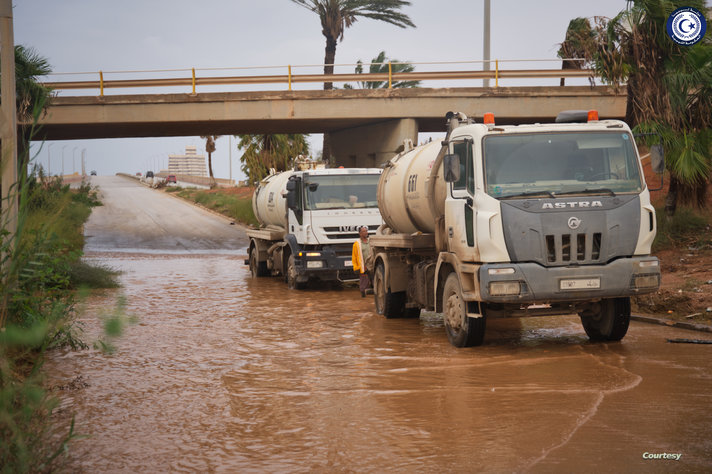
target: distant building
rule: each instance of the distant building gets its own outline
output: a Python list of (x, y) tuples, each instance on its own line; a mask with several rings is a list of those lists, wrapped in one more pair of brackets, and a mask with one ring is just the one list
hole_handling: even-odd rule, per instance
[(168, 170), (169, 174), (199, 176), (207, 176), (207, 170), (206, 166), (205, 155), (197, 155), (197, 147), (193, 146), (186, 146), (185, 155), (168, 155)]

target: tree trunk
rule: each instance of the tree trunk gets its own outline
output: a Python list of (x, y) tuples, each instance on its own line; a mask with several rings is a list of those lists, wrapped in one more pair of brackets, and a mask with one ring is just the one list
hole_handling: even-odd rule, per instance
[[(337, 43), (336, 38), (332, 38), (326, 35), (326, 42), (324, 64), (324, 75), (329, 75), (333, 74), (334, 70), (334, 66), (336, 49)], [(325, 82), (323, 89), (325, 90), (329, 90), (333, 89), (333, 82)]]
[(216, 187), (212, 166), (212, 160), (211, 158), (212, 152), (208, 152), (208, 162), (210, 181), (210, 188), (212, 188)]
[(665, 200), (665, 213), (668, 218), (672, 218), (676, 212), (678, 197), (678, 193), (679, 183), (678, 179), (675, 175), (671, 174), (670, 177), (670, 182), (667, 194)]

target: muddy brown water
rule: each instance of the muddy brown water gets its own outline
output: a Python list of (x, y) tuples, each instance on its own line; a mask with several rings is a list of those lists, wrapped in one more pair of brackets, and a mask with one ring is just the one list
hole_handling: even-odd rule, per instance
[[(460, 349), (450, 346), (439, 316), (430, 313), (410, 320), (387, 320), (373, 313), (372, 298), (361, 298), (355, 286), (336, 291), (315, 288), (290, 292), (279, 278), (252, 279), (244, 262), (247, 239), (239, 228), (173, 198), (118, 177), (92, 177), (92, 183), (101, 186), (103, 206), (95, 209), (85, 228), (87, 259), (121, 270), (122, 289), (95, 293), (79, 307), (88, 344), (103, 338), (102, 323), (122, 297), (126, 300), (125, 313), (134, 321), (115, 342), (116, 352), (110, 356), (96, 349), (52, 352), (44, 368), (60, 404), (54, 415), (58, 427), (67, 427), (74, 416), (77, 432), (88, 437), (72, 441), (62, 472), (570, 472), (574, 471), (651, 472), (709, 472), (712, 468), (712, 345), (668, 344), (666, 338), (712, 339), (712, 335), (634, 322), (623, 342), (612, 344), (590, 344), (576, 316), (539, 318), (489, 323), (483, 347)], [(679, 460), (659, 458), (679, 454)]]
[[(74, 415), (77, 432), (89, 437), (73, 442), (64, 469), (68, 472), (562, 472), (600, 470), (666, 472), (671, 470), (704, 471), (712, 468), (710, 346), (665, 343), (665, 337), (704, 337), (696, 333), (635, 323), (620, 344), (589, 344), (576, 317), (525, 319), (519, 324), (490, 323), (484, 346), (460, 350), (449, 345), (440, 319), (431, 313), (411, 320), (386, 320), (374, 314), (372, 298), (361, 298), (358, 289), (289, 291), (279, 278), (251, 278), (240, 253), (168, 254), (90, 252), (86, 258), (122, 270), (123, 288), (93, 295), (82, 304), (82, 321), (88, 343), (102, 337), (101, 322), (122, 295), (127, 299), (126, 313), (136, 318), (115, 342), (117, 352), (108, 356), (95, 349), (53, 352), (45, 368), (61, 404), (55, 419), (65, 424)], [(681, 460), (643, 459), (646, 454), (681, 453)]]

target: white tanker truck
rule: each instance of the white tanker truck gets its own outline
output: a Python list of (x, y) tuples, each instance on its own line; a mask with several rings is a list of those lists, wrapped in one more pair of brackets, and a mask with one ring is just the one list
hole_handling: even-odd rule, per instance
[(383, 223), (377, 206), (376, 193), (381, 168), (342, 168), (326, 169), (323, 165), (308, 161), (298, 161), (294, 170), (270, 175), (261, 182), (253, 194), (252, 204), (254, 213), (261, 225), (259, 229), (248, 229), (246, 234), (250, 238), (248, 264), (253, 277), (270, 276), (283, 276), (290, 288), (302, 289), (310, 279), (335, 282), (357, 279), (358, 275), (352, 270), (351, 255), (353, 242), (358, 239), (360, 226), (367, 226), (371, 235)]
[[(597, 114), (586, 121), (586, 112), (582, 124), (574, 113), (560, 123), (495, 127), (493, 114), (485, 114), (485, 124), (475, 124), (463, 114), (449, 113), (447, 139), (415, 148), (409, 146), (386, 165), (378, 184), (378, 204), (385, 223), (370, 240), (373, 256), (369, 265), (374, 277), (376, 311), (387, 317), (418, 317), (421, 308), (442, 313), (449, 341), (457, 348), (482, 344), (487, 318), (579, 314), (584, 329), (591, 340), (620, 340), (626, 334), (630, 318), (630, 296), (657, 291), (660, 283), (659, 261), (649, 254), (656, 231), (656, 221), (633, 136), (627, 124), (616, 120), (598, 120)], [(662, 159), (661, 151), (655, 158), (657, 167)]]

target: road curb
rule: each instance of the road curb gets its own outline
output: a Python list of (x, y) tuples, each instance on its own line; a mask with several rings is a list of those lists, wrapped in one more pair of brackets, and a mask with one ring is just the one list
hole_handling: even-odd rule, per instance
[(631, 320), (653, 324), (698, 331), (712, 333), (712, 326), (681, 321), (672, 320), (649, 315), (631, 315)]

